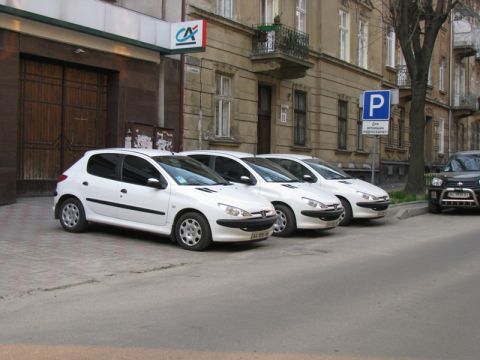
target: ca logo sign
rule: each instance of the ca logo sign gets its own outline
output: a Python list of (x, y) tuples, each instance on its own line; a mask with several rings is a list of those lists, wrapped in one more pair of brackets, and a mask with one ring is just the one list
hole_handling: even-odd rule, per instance
[(198, 25), (193, 26), (195, 27), (188, 27), (179, 29), (176, 34), (176, 45), (180, 46), (191, 45), (196, 43), (195, 35), (198, 33)]

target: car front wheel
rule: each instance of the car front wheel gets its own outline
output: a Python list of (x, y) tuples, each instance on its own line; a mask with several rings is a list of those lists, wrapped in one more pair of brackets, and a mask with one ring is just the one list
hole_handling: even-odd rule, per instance
[(441, 212), (441, 207), (437, 204), (435, 204), (429, 201), (428, 205), (428, 209), (430, 213), (437, 214)]
[(274, 205), (277, 215), (277, 219), (274, 224), (274, 230), (273, 235), (280, 237), (286, 237), (291, 235), (294, 231), (296, 227), (295, 217), (294, 214), (290, 208), (282, 204), (276, 204)]
[(208, 222), (204, 216), (198, 213), (192, 212), (182, 214), (175, 224), (175, 239), (182, 248), (193, 251), (202, 251), (209, 247), (212, 241), (210, 228)]
[(60, 222), (64, 230), (69, 232), (76, 233), (84, 231), (87, 226), (87, 223), (83, 206), (79, 200), (75, 198), (68, 198), (62, 202), (59, 210), (59, 214)]
[(353, 216), (352, 215), (352, 209), (349, 202), (346, 200), (342, 198), (340, 198), (341, 203), (344, 210), (343, 214), (341, 216), (341, 220), (339, 224), (341, 226), (347, 226), (351, 221)]

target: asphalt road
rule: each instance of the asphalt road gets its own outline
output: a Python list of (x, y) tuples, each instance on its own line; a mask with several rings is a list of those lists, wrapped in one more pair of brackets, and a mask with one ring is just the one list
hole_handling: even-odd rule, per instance
[[(479, 214), (462, 214), (424, 215), (400, 221), (382, 220), (356, 223), (349, 227), (322, 233), (302, 232), (289, 239), (275, 238), (249, 246), (220, 245), (201, 255), (179, 250), (183, 257), (177, 260), (173, 253), (170, 266), (150, 267), (143, 271), (98, 275), (93, 281), (30, 293), (0, 300), (0, 359), (90, 359), (94, 358), (137, 359), (433, 359), (478, 360), (480, 355), (480, 237)], [(162, 242), (159, 248), (173, 246)]]

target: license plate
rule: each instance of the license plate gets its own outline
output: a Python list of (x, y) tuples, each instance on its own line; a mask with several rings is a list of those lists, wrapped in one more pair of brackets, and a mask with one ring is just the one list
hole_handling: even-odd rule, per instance
[(329, 228), (334, 227), (338, 225), (338, 221), (334, 220), (335, 221), (327, 221), (326, 223), (326, 227)]
[(377, 215), (380, 216), (385, 216), (386, 214), (386, 210), (382, 210), (384, 211), (377, 211)]
[(256, 231), (258, 232), (253, 232), (251, 235), (251, 240), (254, 240), (263, 239), (269, 236), (269, 231)]
[(451, 192), (448, 194), (449, 198), (459, 198), (463, 199), (471, 197), (469, 193), (461, 192)]

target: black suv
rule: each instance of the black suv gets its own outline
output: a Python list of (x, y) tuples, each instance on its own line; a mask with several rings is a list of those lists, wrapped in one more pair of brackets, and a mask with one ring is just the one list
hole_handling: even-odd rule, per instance
[(480, 208), (479, 200), (480, 196), (480, 151), (467, 151), (457, 153), (452, 156), (442, 172), (436, 175), (432, 180), (432, 182), (428, 189), (428, 195), (429, 199), (428, 204), (430, 213), (439, 213), (442, 209), (451, 208)]

